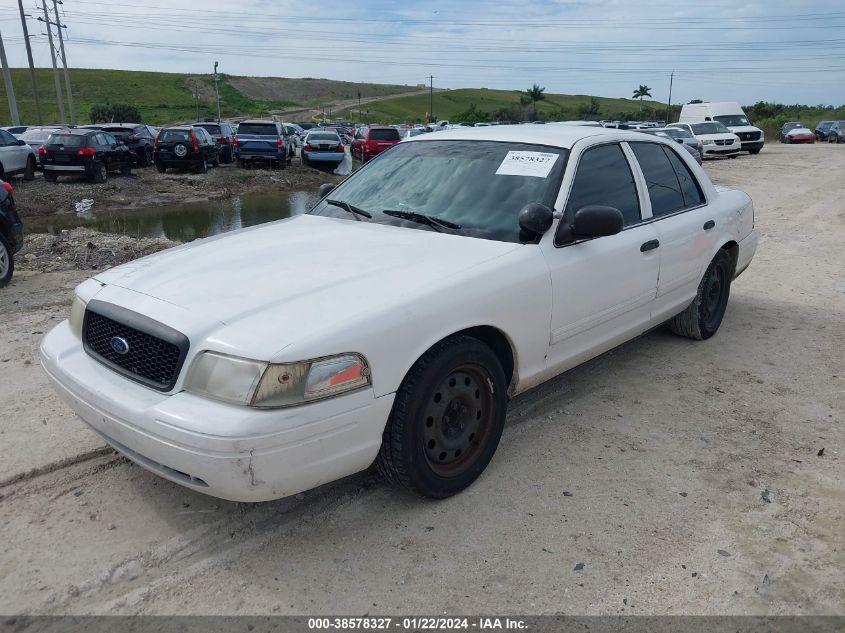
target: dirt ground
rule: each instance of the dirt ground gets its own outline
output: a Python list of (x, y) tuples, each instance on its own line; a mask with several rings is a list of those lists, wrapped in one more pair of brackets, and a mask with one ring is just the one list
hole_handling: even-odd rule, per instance
[(86, 199), (93, 200), (92, 211), (97, 212), (118, 209), (130, 209), (170, 204), (179, 204), (226, 198), (241, 194), (280, 191), (316, 190), (322, 183), (342, 180), (324, 171), (302, 166), (297, 157), (285, 170), (264, 168), (242, 169), (230, 164), (211, 169), (205, 174), (195, 174), (189, 171), (169, 170), (162, 175), (153, 167), (133, 169), (132, 176), (124, 177), (117, 174), (110, 174), (108, 182), (97, 185), (80, 177), (63, 177), (56, 183), (47, 183), (39, 173), (34, 181), (28, 182), (18, 178), (13, 181), (18, 207), (24, 219), (52, 214), (73, 214), (77, 212), (76, 203)]
[(423, 501), (386, 487), (368, 472), (289, 499), (255, 505), (223, 502), (169, 483), (109, 451), (52, 392), (37, 360), (37, 345), (44, 332), (67, 315), (72, 288), (90, 273), (22, 271), (0, 295), (3, 329), (0, 335), (0, 402), (0, 521), (4, 527), (0, 560), (0, 613), (67, 614), (509, 613), (556, 614), (845, 614), (845, 465), (842, 458), (845, 435), (845, 198), (831, 176), (845, 171), (843, 146), (767, 146), (760, 155), (705, 164), (715, 183), (742, 187), (753, 196), (761, 244), (751, 268), (735, 282), (726, 317), (718, 336), (700, 344), (658, 329), (513, 400), (500, 449), (484, 475), (466, 492), (442, 502)]

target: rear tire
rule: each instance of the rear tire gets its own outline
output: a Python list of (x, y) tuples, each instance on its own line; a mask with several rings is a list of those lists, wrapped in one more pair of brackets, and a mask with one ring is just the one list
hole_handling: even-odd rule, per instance
[(207, 173), (208, 169), (208, 164), (206, 159), (203, 155), (195, 170), (195, 173), (202, 174)]
[(29, 155), (23, 177), (25, 181), (30, 181), (34, 180), (36, 167), (34, 157), (30, 156)]
[(0, 288), (5, 287), (11, 280), (14, 270), (14, 259), (11, 247), (7, 242), (4, 236), (0, 234)]
[(131, 176), (132, 174), (131, 164), (125, 164), (121, 166), (120, 171), (121, 175), (125, 177)]
[(707, 269), (698, 287), (696, 296), (692, 303), (682, 312), (669, 321), (669, 327), (677, 335), (696, 340), (705, 340), (713, 336), (718, 330), (725, 313), (730, 293), (730, 286), (733, 275), (733, 262), (731, 256), (724, 250), (720, 250), (714, 257)]
[(52, 183), (56, 183), (57, 181), (57, 175), (54, 171), (45, 170), (44, 173), (44, 177), (45, 181)]
[(457, 335), (440, 342), (427, 351), (411, 368), (397, 391), (391, 414), (384, 431), (382, 444), (376, 463), (381, 474), (390, 484), (407, 489), (421, 496), (438, 499), (454, 495), (469, 486), (484, 470), (494, 455), (504, 427), (507, 406), (506, 379), (500, 362), (491, 349), (475, 338)]
[(108, 172), (106, 167), (102, 162), (98, 162), (94, 164), (92, 177), (94, 182), (98, 184), (101, 184), (106, 182), (108, 178)]
[(152, 165), (154, 161), (153, 152), (151, 148), (147, 146), (144, 151), (140, 162), (142, 167), (147, 167)]
[(164, 164), (160, 163), (156, 163), (155, 166), (158, 172), (162, 174), (166, 172), (167, 168)]

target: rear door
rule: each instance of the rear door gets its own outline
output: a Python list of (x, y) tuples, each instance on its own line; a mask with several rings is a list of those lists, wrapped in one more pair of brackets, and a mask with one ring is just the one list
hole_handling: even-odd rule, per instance
[(694, 297), (710, 256), (715, 251), (718, 232), (715, 225), (721, 220), (714, 215), (695, 176), (675, 149), (658, 143), (632, 142), (629, 143), (648, 188), (648, 201), (660, 244), (659, 252), (660, 266), (656, 305), (657, 312), (688, 304)]

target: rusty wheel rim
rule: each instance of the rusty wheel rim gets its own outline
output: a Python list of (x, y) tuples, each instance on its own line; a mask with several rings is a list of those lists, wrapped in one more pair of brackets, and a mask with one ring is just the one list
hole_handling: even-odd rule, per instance
[(494, 412), (494, 406), (489, 377), (482, 367), (472, 364), (464, 364), (452, 370), (431, 393), (425, 405), (423, 417), (424, 430), (423, 437), (425, 455), (431, 469), (440, 476), (453, 477), (462, 474), (472, 465), (489, 440)]

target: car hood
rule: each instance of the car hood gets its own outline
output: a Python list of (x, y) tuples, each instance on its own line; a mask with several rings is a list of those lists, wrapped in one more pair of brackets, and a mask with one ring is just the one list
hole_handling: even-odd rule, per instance
[(100, 273), (94, 278), (101, 283), (140, 293), (189, 311), (197, 320), (198, 329), (204, 329), (212, 320), (229, 326), (272, 309), (279, 315), (280, 327), (291, 327), (306, 314), (317, 315), (322, 322), (343, 318), (369, 310), (378, 310), (415, 290), (449, 281), (475, 266), (518, 249), (522, 245), (423, 230), (343, 219), (305, 215), (201, 240), (134, 261)]
[(726, 126), (731, 132), (736, 133), (759, 132), (761, 132), (760, 128), (753, 126)]

